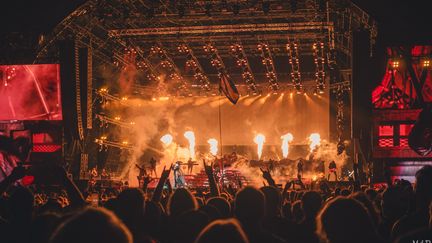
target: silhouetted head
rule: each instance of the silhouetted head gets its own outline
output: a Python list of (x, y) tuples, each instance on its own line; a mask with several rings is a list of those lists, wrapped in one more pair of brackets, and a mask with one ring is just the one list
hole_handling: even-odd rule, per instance
[(337, 197), (324, 206), (317, 217), (317, 235), (322, 238), (324, 242), (334, 243), (351, 242), (376, 242), (377, 236), (374, 230), (371, 219), (365, 207), (359, 202), (351, 198)]
[(11, 215), (12, 216), (11, 221), (13, 222), (28, 223), (31, 221), (33, 212), (34, 196), (28, 188), (24, 187), (17, 187), (13, 192), (10, 197), (8, 201)]
[(341, 190), (341, 191), (340, 195), (343, 196), (349, 196), (351, 193), (352, 192), (348, 189), (345, 189)]
[(180, 189), (176, 189), (174, 193), (170, 196), (167, 206), (168, 214), (173, 217), (177, 216), (185, 212), (192, 210), (196, 210), (198, 207), (197, 201), (190, 191), (184, 188), (178, 188)]
[(227, 219), (225, 220), (217, 220), (213, 222), (203, 229), (195, 241), (195, 243), (218, 243), (222, 242), (231, 243), (247, 243), (249, 242), (245, 233), (242, 229), (239, 223), (234, 219)]
[(284, 218), (288, 220), (292, 220), (293, 215), (292, 214), (291, 207), (291, 203), (287, 202), (289, 203), (285, 203), (282, 207), (282, 214)]
[(302, 208), (300, 200), (296, 200), (292, 205), (292, 210), (291, 208), (293, 220), (296, 222), (300, 222), (303, 218), (304, 217)]
[(381, 208), (381, 213), (384, 218), (390, 220), (396, 220), (402, 217), (407, 211), (409, 206), (409, 202), (408, 193), (404, 191), (402, 187), (389, 187), (382, 193)]
[(131, 234), (124, 224), (111, 212), (102, 208), (87, 208), (65, 221), (54, 233), (51, 239), (50, 243), (74, 243), (78, 242), (83, 243), (92, 243), (96, 242), (111, 243), (132, 243), (132, 238)]
[(304, 216), (307, 219), (315, 219), (315, 218), (319, 211), (321, 207), (322, 201), (321, 195), (318, 192), (314, 191), (307, 191), (303, 196), (301, 202), (302, 207)]
[(248, 186), (243, 188), (236, 194), (235, 203), (235, 210), (234, 208), (235, 216), (244, 224), (253, 224), (261, 222), (264, 216), (265, 210), (265, 199), (264, 194), (260, 191), (252, 187)]
[(44, 243), (48, 242), (51, 236), (60, 223), (60, 216), (56, 214), (52, 213), (45, 213), (47, 214), (42, 214), (38, 216), (34, 219), (32, 223), (32, 227), (30, 228), (31, 232), (31, 235), (32, 243)]
[(374, 204), (372, 203), (364, 192), (357, 192), (355, 193), (350, 195), (349, 197), (354, 199), (358, 201), (367, 209), (368, 213), (370, 216), (375, 227), (376, 227), (379, 225), (380, 221), (380, 217)]
[(124, 216), (129, 217), (133, 215), (143, 215), (145, 206), (144, 195), (141, 189), (137, 188), (129, 188), (124, 190), (123, 190), (118, 196), (116, 200), (116, 207), (117, 211), (120, 213), (122, 220)]
[(417, 171), (415, 176), (416, 178), (415, 189), (416, 197), (418, 201), (419, 204), (420, 202), (422, 207), (426, 207), (429, 206), (429, 203), (432, 199), (432, 166), (430, 165), (426, 165), (421, 168), (421, 169)]
[(368, 197), (370, 201), (374, 202), (376, 199), (378, 195), (377, 191), (371, 188), (367, 188), (365, 192)]
[(231, 216), (231, 208), (230, 204), (225, 198), (221, 197), (211, 197), (207, 202), (208, 205), (211, 205), (217, 208), (222, 218), (227, 218)]
[(277, 188), (270, 186), (266, 186), (259, 189), (264, 193), (266, 205), (266, 216), (269, 217), (279, 216), (281, 212), (281, 194)]
[(211, 221), (222, 218), (218, 210), (215, 206), (207, 204), (200, 207), (199, 210), (207, 215), (210, 221)]
[(181, 214), (174, 219), (174, 233), (173, 238), (174, 242), (193, 242), (197, 237), (201, 231), (209, 222), (208, 216), (203, 212), (199, 210), (192, 210)]

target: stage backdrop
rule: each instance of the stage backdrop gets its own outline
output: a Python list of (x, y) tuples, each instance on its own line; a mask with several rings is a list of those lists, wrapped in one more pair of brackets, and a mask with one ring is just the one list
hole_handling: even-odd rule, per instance
[[(154, 146), (161, 136), (166, 133), (172, 134), (176, 143), (187, 146), (188, 142), (183, 136), (184, 132), (189, 130), (194, 131), (197, 145), (208, 145), (207, 140), (214, 137), (224, 145), (256, 145), (253, 141), (256, 134), (261, 133), (266, 136), (265, 145), (281, 145), (281, 136), (287, 133), (292, 133), (294, 137), (293, 144), (307, 144), (310, 133), (319, 133), (322, 139), (329, 139), (329, 105), (328, 92), (318, 96), (301, 94), (274, 94), (262, 96), (242, 96), (236, 105), (231, 104), (225, 97), (205, 97), (171, 98), (167, 100), (158, 100), (152, 101), (136, 100), (131, 103), (139, 104), (139, 108), (130, 109), (122, 118), (136, 123), (131, 142), (140, 144), (140, 139), (146, 140), (145, 143), (150, 143)], [(119, 134), (124, 137), (126, 133)]]

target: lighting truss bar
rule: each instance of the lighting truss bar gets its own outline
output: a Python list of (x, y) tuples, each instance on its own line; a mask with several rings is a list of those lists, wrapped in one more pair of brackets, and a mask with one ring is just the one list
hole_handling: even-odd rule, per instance
[(231, 53), (231, 54), (236, 60), (236, 62), (237, 66), (241, 68), (241, 75), (250, 90), (255, 93), (257, 92), (257, 88), (255, 78), (251, 69), (245, 52), (243, 46), (242, 46), (240, 41), (239, 41), (235, 44), (231, 45), (230, 49)]
[(183, 43), (178, 46), (178, 50), (180, 54), (185, 54), (187, 59), (186, 62), (185, 66), (189, 68), (193, 73), (193, 76), (197, 83), (199, 83), (202, 90), (206, 92), (210, 91), (210, 82), (198, 60), (194, 54), (193, 50), (185, 43)]
[(120, 142), (108, 141), (105, 139), (95, 139), (95, 143), (99, 144), (100, 146), (100, 151), (109, 147), (114, 147), (122, 149), (130, 150), (134, 150), (135, 148), (134, 146)]
[(96, 113), (96, 118), (98, 118), (101, 122), (101, 127), (105, 125), (106, 124), (112, 124), (117, 125), (121, 127), (128, 128), (132, 128), (132, 126), (136, 123), (132, 122), (126, 122), (122, 121), (118, 118), (111, 118), (103, 115), (97, 114)]
[(263, 42), (259, 44), (258, 43), (258, 48), (261, 52), (261, 54), (262, 62), (266, 70), (266, 77), (269, 83), (272, 90), (275, 91), (279, 89), (278, 80), (271, 51), (267, 42)]
[(219, 54), (217, 49), (216, 49), (212, 43), (207, 43), (207, 44), (203, 46), (204, 51), (206, 52), (210, 60), (212, 66), (217, 70), (218, 76), (220, 79), (223, 75), (224, 76), (228, 79), (230, 79), (230, 77), (226, 69), (222, 59)]
[(179, 69), (176, 65), (175, 63), (169, 56), (162, 46), (160, 42), (151, 48), (151, 53), (158, 56), (161, 60), (160, 65), (168, 70), (171, 73), (167, 76), (172, 80), (176, 80), (179, 84), (179, 85), (178, 89), (183, 91), (186, 92), (187, 90), (187, 84), (182, 75)]
[(324, 43), (319, 41), (313, 44), (314, 56), (314, 62), (316, 67), (316, 71), (315, 75), (316, 79), (316, 88), (321, 94), (324, 90), (325, 86), (325, 66)]
[(250, 32), (254, 33), (263, 32), (263, 33), (275, 31), (280, 32), (289, 32), (310, 30), (312, 31), (332, 29), (333, 31), (333, 22), (306, 22), (304, 23), (281, 23), (259, 24), (222, 25), (196, 26), (168, 27), (148, 28), (127, 29), (109, 30), (107, 34), (111, 37), (143, 36), (179, 35), (205, 35), (219, 33), (246, 33)]
[(289, 41), (287, 45), (288, 56), (289, 58), (289, 62), (291, 66), (291, 71), (290, 75), (293, 82), (295, 88), (297, 92), (300, 92), (302, 88), (301, 79), (301, 75), (300, 68), (298, 51), (298, 47), (296, 42), (291, 42)]

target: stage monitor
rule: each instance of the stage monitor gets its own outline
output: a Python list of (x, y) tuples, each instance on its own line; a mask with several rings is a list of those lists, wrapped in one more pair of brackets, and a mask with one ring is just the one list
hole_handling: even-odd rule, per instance
[(36, 65), (0, 65), (0, 120), (62, 120), (59, 64), (38, 64)]

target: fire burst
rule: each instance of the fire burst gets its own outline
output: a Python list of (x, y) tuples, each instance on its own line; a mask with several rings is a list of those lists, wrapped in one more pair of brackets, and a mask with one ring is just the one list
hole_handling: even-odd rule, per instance
[(190, 131), (186, 131), (184, 134), (184, 137), (188, 140), (189, 144), (189, 148), (190, 158), (193, 160), (195, 160), (195, 137), (194, 132)]
[(216, 156), (218, 151), (218, 141), (216, 139), (212, 138), (207, 141), (209, 143), (210, 147), (210, 153), (214, 156)]
[(167, 134), (163, 136), (162, 136), (160, 140), (165, 146), (169, 146), (173, 141), (173, 139), (172, 135), (168, 134)]
[(289, 149), (289, 143), (293, 141), (293, 135), (290, 133), (284, 134), (286, 135), (281, 136), (282, 141), (282, 145), (281, 146), (283, 154), (283, 158), (287, 158), (288, 157)]
[(257, 145), (257, 150), (258, 158), (261, 159), (262, 152), (263, 148), (263, 145), (265, 141), (265, 136), (262, 134), (257, 134), (254, 139), (254, 141), (258, 146)]
[(320, 145), (320, 143), (321, 139), (319, 134), (317, 133), (313, 133), (309, 136), (310, 146), (310, 152), (313, 152), (316, 148), (316, 147)]

